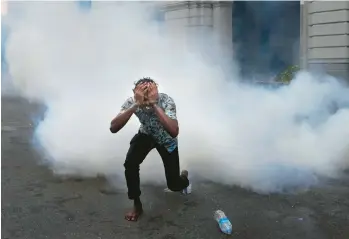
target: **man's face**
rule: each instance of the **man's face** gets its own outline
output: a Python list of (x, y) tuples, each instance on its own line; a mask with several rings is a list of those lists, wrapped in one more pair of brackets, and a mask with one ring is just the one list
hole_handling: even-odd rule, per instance
[(150, 83), (145, 83), (147, 88), (146, 92), (144, 96), (144, 101), (147, 102), (149, 101), (148, 96), (148, 95), (150, 92), (150, 86), (153, 86), (157, 91), (157, 85), (154, 83), (152, 83), (148, 82)]
[(157, 91), (157, 85), (155, 83), (149, 82), (146, 82), (142, 83), (138, 86), (136, 87), (142, 87), (142, 89), (144, 85), (146, 89), (144, 95), (144, 102), (146, 106), (149, 102), (149, 98), (150, 91), (151, 86), (153, 86), (153, 89)]
[(144, 101), (145, 103), (149, 101), (148, 96), (148, 90), (147, 90), (144, 96)]

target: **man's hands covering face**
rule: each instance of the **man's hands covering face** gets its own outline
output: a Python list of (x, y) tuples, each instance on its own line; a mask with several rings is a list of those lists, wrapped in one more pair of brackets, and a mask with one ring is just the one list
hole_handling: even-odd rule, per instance
[(142, 83), (144, 84), (139, 84), (134, 90), (134, 98), (137, 105), (143, 105), (144, 103), (146, 92), (147, 94), (148, 87), (146, 83)]
[(134, 98), (137, 104), (137, 105), (142, 106), (152, 105), (156, 103), (158, 99), (158, 92), (157, 85), (154, 83), (150, 83), (146, 82), (148, 83), (143, 83), (138, 85), (134, 90)]
[(154, 83), (148, 83), (148, 91), (147, 102), (145, 103), (149, 103), (147, 104), (152, 105), (156, 103), (158, 99), (158, 92), (157, 85)]

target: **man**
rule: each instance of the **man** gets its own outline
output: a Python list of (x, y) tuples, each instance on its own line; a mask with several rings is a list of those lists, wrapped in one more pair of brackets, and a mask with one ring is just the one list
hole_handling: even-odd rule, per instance
[(163, 93), (158, 93), (157, 85), (151, 78), (143, 78), (135, 83), (134, 96), (130, 98), (122, 105), (120, 113), (111, 121), (110, 132), (116, 133), (123, 128), (133, 114), (137, 116), (141, 124), (139, 131), (130, 141), (130, 147), (128, 151), (124, 165), (125, 169), (125, 174), (128, 190), (128, 198), (134, 201), (134, 205), (133, 210), (126, 214), (125, 219), (131, 221), (136, 221), (143, 212), (142, 204), (140, 198), (141, 193), (140, 186), (139, 167), (150, 151), (155, 148), (159, 153), (162, 159), (164, 166), (168, 189), (172, 191), (183, 191), (189, 186), (188, 173), (185, 169), (180, 174), (179, 156), (178, 151), (177, 136), (179, 132), (178, 122), (176, 116), (176, 106), (172, 98)]

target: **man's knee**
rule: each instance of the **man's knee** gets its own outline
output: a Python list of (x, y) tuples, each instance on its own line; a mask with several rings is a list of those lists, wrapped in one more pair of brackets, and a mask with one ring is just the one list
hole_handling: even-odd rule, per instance
[(169, 190), (176, 192), (177, 191), (181, 191), (182, 189), (179, 185), (179, 184), (174, 181), (169, 181), (168, 183), (167, 181), (167, 186)]
[(170, 190), (175, 192), (180, 191), (181, 191), (187, 187), (188, 187), (189, 183), (189, 180), (180, 176), (175, 176), (171, 177), (167, 177), (167, 186)]

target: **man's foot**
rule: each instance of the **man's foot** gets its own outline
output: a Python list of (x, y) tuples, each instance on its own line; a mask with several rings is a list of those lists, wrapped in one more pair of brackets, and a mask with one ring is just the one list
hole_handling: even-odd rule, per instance
[(133, 222), (137, 221), (139, 217), (143, 214), (143, 210), (142, 205), (139, 201), (139, 203), (135, 203), (133, 209), (125, 215), (125, 219), (129, 221), (133, 221)]

